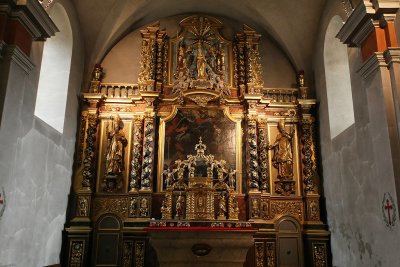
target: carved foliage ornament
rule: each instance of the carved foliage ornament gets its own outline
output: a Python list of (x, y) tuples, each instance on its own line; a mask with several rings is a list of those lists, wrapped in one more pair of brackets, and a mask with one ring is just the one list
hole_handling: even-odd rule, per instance
[(303, 181), (305, 186), (304, 190), (306, 194), (317, 193), (317, 189), (314, 181), (316, 172), (315, 168), (316, 168), (314, 160), (315, 156), (314, 142), (313, 133), (314, 129), (313, 128), (313, 122), (310, 120), (306, 120), (301, 123), (302, 129), (302, 135), (301, 139), (303, 146), (302, 151), (303, 157), (302, 161), (303, 163), (303, 173), (304, 177)]
[(127, 197), (115, 198), (109, 197), (107, 198), (96, 198), (94, 202), (94, 212), (96, 217), (106, 213), (112, 213), (118, 215), (122, 218), (126, 218), (127, 217), (128, 207), (128, 199)]
[(265, 192), (270, 193), (270, 186), (269, 167), (268, 150), (268, 146), (267, 142), (268, 138), (267, 122), (264, 120), (260, 120), (259, 122), (258, 133), (258, 137), (259, 145), (258, 143), (259, 157), (259, 166), (261, 177), (261, 188), (260, 186), (261, 191)]
[(69, 262), (70, 260), (70, 265), (68, 266), (75, 267), (79, 267), (83, 266), (83, 262), (84, 250), (85, 242), (84, 240), (80, 240), (78, 241), (71, 241), (70, 246), (70, 257)]
[(138, 267), (144, 267), (144, 262), (145, 246), (145, 242), (143, 241), (136, 241), (135, 244), (135, 266)]
[(267, 267), (275, 267), (276, 265), (276, 256), (275, 252), (276, 250), (275, 246), (275, 242), (266, 242), (267, 254)]
[(150, 115), (146, 115), (144, 122), (144, 128), (143, 151), (142, 169), (141, 180), (141, 189), (146, 190), (150, 190), (152, 183), (153, 165), (154, 143), (154, 118)]
[(265, 257), (265, 243), (263, 242), (255, 242), (255, 253), (256, 267), (264, 267), (265, 265), (264, 261)]
[(90, 189), (92, 182), (95, 176), (95, 145), (96, 141), (97, 123), (97, 114), (88, 114), (88, 125), (86, 133), (87, 133), (86, 142), (85, 157), (83, 163), (84, 167), (83, 168), (83, 176), (82, 187), (86, 189)]
[(327, 257), (326, 244), (324, 243), (314, 243), (312, 244), (313, 252), (313, 258), (314, 266), (317, 267), (326, 267), (327, 265)]
[(303, 210), (302, 212), (303, 203), (300, 201), (292, 201), (286, 200), (288, 201), (270, 201), (272, 217), (273, 216), (280, 215), (290, 215), (296, 218), (300, 221), (304, 220), (303, 219)]
[(132, 262), (133, 254), (132, 256), (133, 248), (133, 241), (125, 241), (123, 247), (123, 251), (122, 266), (124, 267), (128, 267), (132, 266)]

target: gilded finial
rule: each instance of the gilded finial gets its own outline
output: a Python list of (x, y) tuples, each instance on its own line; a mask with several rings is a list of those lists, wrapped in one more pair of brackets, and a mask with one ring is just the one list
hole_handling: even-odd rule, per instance
[(298, 73), (297, 79), (298, 85), (298, 87), (305, 87), (304, 74), (304, 70), (300, 70)]

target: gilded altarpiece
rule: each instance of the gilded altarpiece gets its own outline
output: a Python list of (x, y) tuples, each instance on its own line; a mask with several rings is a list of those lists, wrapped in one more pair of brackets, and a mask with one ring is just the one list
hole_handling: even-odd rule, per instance
[[(180, 29), (175, 36), (170, 36), (157, 22), (140, 30), (142, 37), (141, 61), (134, 63), (141, 65), (137, 84), (102, 83), (104, 72), (100, 65), (95, 65), (88, 92), (82, 94), (82, 108), (78, 136), (74, 178), (70, 204), (72, 213), (66, 227), (67, 239), (65, 263), (69, 266), (98, 265), (97, 246), (93, 242), (97, 240), (100, 219), (108, 216), (121, 224), (112, 230), (119, 242), (115, 248), (116, 266), (158, 266), (148, 233), (158, 229), (172, 231), (194, 227), (205, 230), (215, 228), (225, 231), (252, 230), (254, 245), (248, 253), (252, 259), (243, 266), (280, 266), (282, 249), (292, 249), (290, 244), (313, 244), (305, 247), (295, 247), (296, 251), (304, 251), (304, 255), (292, 266), (328, 266), (329, 233), (321, 220), (319, 179), (317, 165), (315, 114), (316, 99), (309, 99), (303, 73), (299, 72), (297, 86), (290, 88), (265, 88), (262, 73), (262, 62), (268, 58), (261, 58), (259, 51), (260, 34), (245, 24), (232, 40), (225, 39), (220, 32), (225, 25), (215, 17), (193, 14), (180, 22)], [(294, 221), (296, 235), (281, 239), (287, 232), (280, 232), (278, 225), (285, 225), (285, 221)], [(283, 243), (294, 238), (295, 242)]]

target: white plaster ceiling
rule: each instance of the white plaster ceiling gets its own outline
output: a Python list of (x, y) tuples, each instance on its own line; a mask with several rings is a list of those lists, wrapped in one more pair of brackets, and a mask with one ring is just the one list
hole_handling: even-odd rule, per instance
[(80, 22), (83, 39), (85, 46), (85, 55), (86, 68), (89, 73), (95, 63), (100, 62), (114, 44), (129, 32), (161, 18), (179, 14), (199, 13), (224, 16), (248, 25), (259, 31), (266, 31), (272, 36), (287, 54), (295, 68), (309, 70), (320, 18), (326, 0), (100, 0), (74, 0)]

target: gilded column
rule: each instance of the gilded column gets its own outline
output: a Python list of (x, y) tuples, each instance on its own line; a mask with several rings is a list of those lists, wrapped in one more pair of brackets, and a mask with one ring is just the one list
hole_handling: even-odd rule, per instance
[(93, 182), (95, 178), (96, 168), (95, 160), (96, 156), (96, 145), (97, 123), (98, 118), (97, 113), (97, 109), (93, 110), (93, 109), (88, 111), (87, 120), (87, 125), (85, 142), (84, 157), (83, 163), (82, 182), (82, 189), (90, 191), (92, 190)]
[(143, 150), (142, 163), (141, 184), (141, 191), (152, 191), (153, 179), (153, 167), (155, 139), (155, 123), (154, 112), (146, 113), (144, 120), (144, 126), (143, 133), (144, 131), (143, 142)]
[(249, 179), (249, 187), (250, 191), (259, 191), (259, 181), (258, 164), (258, 160), (257, 137), (257, 121), (255, 115), (248, 115), (247, 120), (247, 159), (248, 157), (247, 164), (248, 162), (247, 172)]
[(130, 180), (130, 192), (136, 192), (140, 187), (140, 178), (142, 162), (143, 137), (143, 116), (136, 116), (134, 119), (133, 140), (132, 157), (131, 165)]
[(268, 134), (267, 123), (266, 119), (260, 119), (258, 122), (258, 140), (259, 162), (259, 166), (261, 178), (260, 180), (261, 182), (260, 190), (264, 193), (270, 193), (270, 184), (269, 169), (268, 146)]
[(157, 47), (156, 68), (156, 91), (160, 91), (162, 90), (162, 86), (164, 82), (165, 76), (164, 78), (165, 72), (164, 68), (168, 65), (166, 65), (165, 60), (167, 59), (166, 55), (168, 51), (167, 50), (167, 45), (168, 41), (165, 30), (157, 32)]

